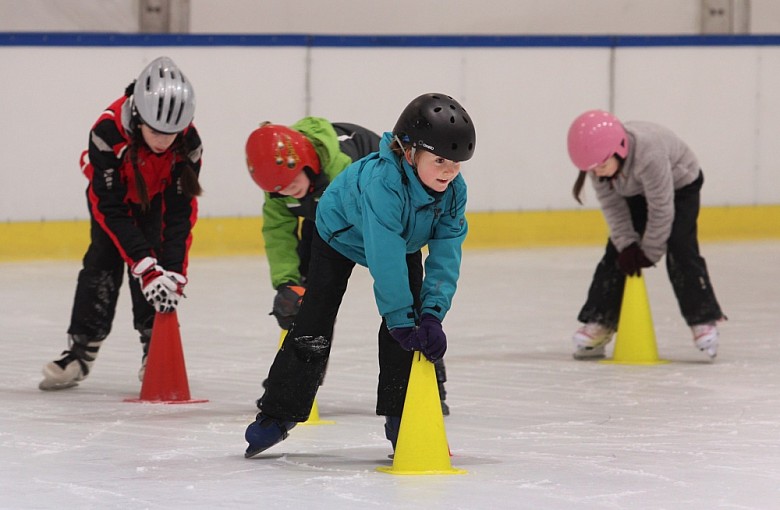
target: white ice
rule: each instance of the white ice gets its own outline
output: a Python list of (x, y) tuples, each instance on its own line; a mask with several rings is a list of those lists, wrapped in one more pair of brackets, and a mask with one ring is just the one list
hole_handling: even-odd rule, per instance
[(0, 509), (80, 508), (85, 509), (395, 509), (780, 509), (780, 298), (780, 241), (702, 245), (718, 298), (730, 320), (721, 326), (721, 348), (714, 364), (693, 347), (690, 332), (681, 318), (663, 267), (645, 271), (660, 357), (672, 362), (649, 367), (573, 361), (570, 338), (601, 248), (597, 247), (465, 252), (460, 288), (445, 324), (450, 343), (447, 355), (449, 416), (445, 420), (453, 467), (468, 470), (466, 475), (400, 476), (377, 472), (375, 467), (389, 465), (390, 446), (383, 435), (383, 420), (375, 415), (377, 314), (366, 269), (357, 268), (341, 310), (327, 377), (317, 397), (321, 419), (335, 420), (334, 424), (295, 428), (288, 439), (254, 459), (243, 459), (245, 427), (255, 418), (255, 401), (276, 349), (279, 331), (269, 312), (272, 296), (264, 257), (192, 260), (188, 296), (178, 312), (192, 398), (208, 399), (208, 403), (173, 405), (123, 402), (139, 395), (140, 344), (131, 326), (128, 295), (124, 286), (113, 329), (89, 377), (76, 388), (58, 392), (39, 392), (40, 368), (63, 349), (79, 261), (0, 264), (0, 408)]

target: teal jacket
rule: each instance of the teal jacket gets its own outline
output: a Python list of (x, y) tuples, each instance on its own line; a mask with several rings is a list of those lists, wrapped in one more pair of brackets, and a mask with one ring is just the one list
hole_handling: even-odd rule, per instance
[(459, 174), (443, 193), (430, 194), (416, 176), (413, 168), (391, 151), (392, 133), (385, 133), (381, 140), (379, 152), (371, 154), (349, 166), (335, 178), (322, 196), (317, 210), (316, 223), (319, 235), (339, 253), (368, 268), (374, 280), (374, 294), (380, 314), (386, 319), (389, 328), (408, 327), (415, 325), (415, 314), (406, 263), (406, 254), (413, 253), (428, 245), (428, 255), (425, 259), (425, 273), (421, 295), (422, 311), (443, 320), (450, 308), (459, 277), (463, 242), (467, 233), (465, 214), (467, 191), (464, 179)]

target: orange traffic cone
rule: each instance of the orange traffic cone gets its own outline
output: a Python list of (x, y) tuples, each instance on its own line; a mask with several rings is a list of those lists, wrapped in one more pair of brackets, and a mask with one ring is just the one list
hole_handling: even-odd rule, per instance
[(176, 312), (157, 313), (154, 321), (144, 377), (139, 399), (125, 399), (130, 402), (171, 403), (202, 403), (208, 400), (195, 400), (191, 399), (181, 342), (180, 330)]

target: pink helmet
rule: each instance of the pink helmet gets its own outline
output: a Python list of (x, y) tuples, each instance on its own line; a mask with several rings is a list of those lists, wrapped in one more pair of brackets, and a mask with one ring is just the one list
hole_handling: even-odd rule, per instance
[(568, 150), (570, 158), (576, 167), (583, 171), (588, 171), (603, 163), (615, 154), (624, 159), (628, 152), (628, 140), (626, 132), (620, 120), (610, 113), (602, 110), (590, 110), (578, 116), (572, 123), (568, 132)]

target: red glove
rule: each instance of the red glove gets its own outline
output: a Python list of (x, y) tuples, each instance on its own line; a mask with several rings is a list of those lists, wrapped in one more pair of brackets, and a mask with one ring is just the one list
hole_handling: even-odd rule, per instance
[(172, 271), (167, 271), (157, 264), (157, 260), (151, 257), (145, 257), (132, 266), (131, 273), (139, 282), (144, 296), (157, 312), (166, 313), (175, 311), (183, 294), (183, 289), (187, 282), (187, 278), (180, 274)]

